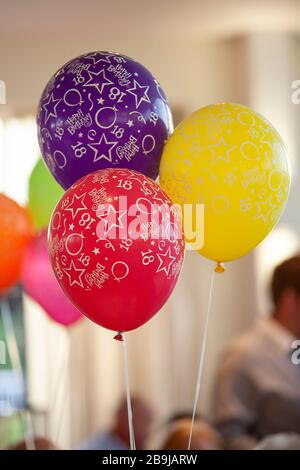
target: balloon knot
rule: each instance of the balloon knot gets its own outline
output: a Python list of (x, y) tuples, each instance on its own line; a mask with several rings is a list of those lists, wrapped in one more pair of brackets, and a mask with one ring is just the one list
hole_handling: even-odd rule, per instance
[(124, 341), (122, 333), (118, 333), (115, 337), (114, 335), (114, 339), (118, 341)]
[(217, 262), (217, 264), (215, 268), (215, 272), (218, 273), (224, 273), (225, 269), (223, 263), (219, 262)]

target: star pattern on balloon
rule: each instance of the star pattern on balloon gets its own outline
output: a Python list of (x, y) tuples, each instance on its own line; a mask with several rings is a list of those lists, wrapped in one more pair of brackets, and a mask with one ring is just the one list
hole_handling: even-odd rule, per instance
[(153, 200), (162, 207), (164, 206), (167, 207), (169, 206), (166, 203), (165, 199), (163, 199), (163, 198), (160, 191), (158, 190), (154, 190)]
[(272, 211), (276, 208), (276, 203), (275, 205), (272, 201), (272, 195), (270, 195), (266, 200), (262, 201), (257, 201), (256, 203), (257, 211), (254, 217), (254, 220), (261, 219), (265, 223), (266, 223)]
[[(74, 194), (71, 203), (66, 206), (65, 210), (67, 211), (71, 211), (72, 215), (72, 217), (74, 220), (79, 211), (86, 210), (87, 208), (84, 202), (84, 200), (86, 193), (83, 194), (79, 196), (75, 193)], [(78, 203), (79, 200), (79, 205)]]
[(101, 62), (111, 64), (110, 57), (107, 55), (99, 55), (99, 53), (98, 52), (94, 52), (94, 53), (86, 55), (85, 58), (86, 59), (91, 59), (93, 62), (93, 67)]
[(42, 106), (46, 114), (45, 118), (45, 122), (46, 124), (50, 117), (58, 118), (57, 117), (57, 111), (56, 109), (60, 102), (61, 102), (61, 98), (55, 99), (53, 94), (52, 92), (47, 102), (45, 102)]
[(105, 223), (105, 236), (107, 236), (113, 227), (114, 228), (121, 228), (121, 229), (125, 228), (125, 227), (121, 219), (122, 219), (127, 212), (128, 211), (124, 210), (116, 211), (115, 207), (111, 204), (110, 203), (107, 209), (107, 207), (104, 208), (108, 210), (102, 214), (100, 213), (101, 209), (97, 211), (97, 217)]
[(236, 148), (236, 146), (235, 145), (227, 144), (225, 141), (223, 135), (216, 144), (207, 145), (213, 155), (211, 164), (214, 164), (219, 161), (221, 160), (228, 163), (230, 162), (230, 152)]
[(88, 144), (88, 148), (89, 146), (94, 152), (94, 163), (101, 159), (104, 159), (111, 163), (112, 161), (112, 153), (113, 148), (117, 145), (117, 141), (110, 141), (107, 139), (105, 134), (102, 134), (100, 139), (99, 142), (94, 143), (92, 144)]
[(135, 97), (136, 108), (137, 110), (143, 101), (149, 103), (150, 103), (150, 100), (148, 95), (149, 87), (150, 86), (146, 86), (140, 85), (134, 78), (134, 86), (126, 91), (131, 94)]
[(76, 284), (83, 288), (84, 287), (82, 279), (82, 276), (85, 271), (85, 269), (81, 268), (77, 268), (74, 261), (72, 259), (68, 268), (64, 268), (62, 269), (68, 277), (69, 281), (71, 287)]
[(106, 77), (105, 73), (105, 69), (102, 69), (98, 72), (93, 72), (88, 70), (87, 72), (89, 77), (88, 81), (85, 82), (84, 86), (87, 87), (93, 87), (97, 89), (100, 95), (101, 93), (102, 95), (105, 86), (109, 85), (113, 85), (112, 81)]
[(128, 179), (135, 181), (137, 181), (137, 182), (140, 186), (141, 191), (146, 195), (152, 194), (152, 193), (156, 191), (155, 186), (153, 186), (152, 182), (149, 182), (149, 179), (144, 176), (146, 175), (141, 175), (143, 174), (137, 176), (133, 173), (131, 173), (128, 177)]
[(176, 257), (171, 255), (171, 247), (169, 247), (165, 253), (158, 253), (157, 256), (159, 260), (160, 263), (158, 268), (156, 272), (164, 271), (168, 277), (170, 269), (176, 258)]

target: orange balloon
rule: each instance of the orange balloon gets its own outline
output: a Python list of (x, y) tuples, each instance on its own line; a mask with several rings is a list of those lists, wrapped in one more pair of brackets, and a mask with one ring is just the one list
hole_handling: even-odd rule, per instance
[(0, 193), (0, 292), (5, 291), (14, 285), (19, 280), (20, 276), (21, 264), (24, 251), (33, 234), (33, 227), (31, 219), (27, 210), (18, 205), (15, 201)]

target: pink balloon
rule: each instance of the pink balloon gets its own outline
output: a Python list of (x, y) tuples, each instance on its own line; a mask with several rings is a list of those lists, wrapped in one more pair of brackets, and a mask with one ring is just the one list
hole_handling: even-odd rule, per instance
[(24, 289), (28, 295), (32, 297), (47, 313), (51, 319), (60, 324), (66, 326), (70, 326), (83, 317), (78, 309), (70, 302), (63, 292), (54, 275), (50, 262), (47, 245), (47, 233), (44, 231), (30, 242), (26, 250), (22, 265), (22, 272), (21, 277)]

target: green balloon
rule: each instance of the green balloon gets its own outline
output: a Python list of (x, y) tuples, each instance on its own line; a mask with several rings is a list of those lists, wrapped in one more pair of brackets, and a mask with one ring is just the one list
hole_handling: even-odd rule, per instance
[(41, 228), (47, 227), (53, 210), (59, 200), (64, 192), (62, 188), (56, 182), (46, 167), (43, 161), (39, 159), (32, 172), (29, 179), (29, 197), (28, 195), (29, 208), (33, 218), (36, 227), (40, 229)]

